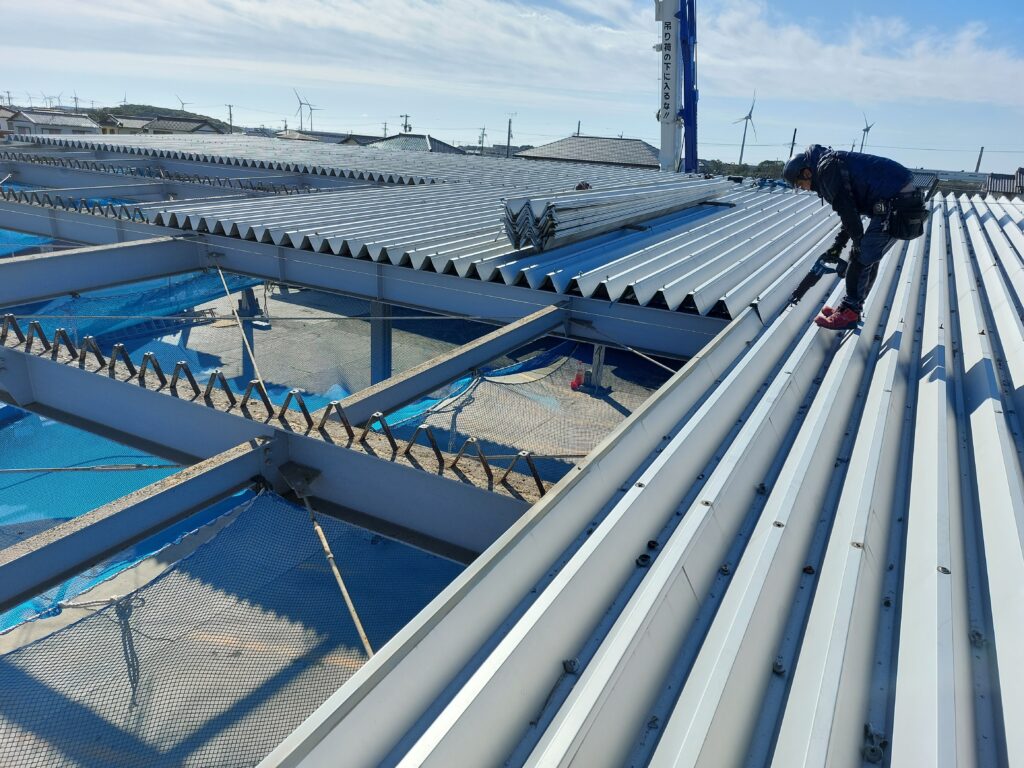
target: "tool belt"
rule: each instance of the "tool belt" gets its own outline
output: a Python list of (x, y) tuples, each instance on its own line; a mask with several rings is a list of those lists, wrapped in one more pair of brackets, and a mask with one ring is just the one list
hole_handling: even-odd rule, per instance
[(888, 200), (881, 201), (873, 207), (873, 214), (886, 216), (884, 227), (891, 238), (903, 240), (912, 240), (922, 235), (928, 216), (928, 211), (925, 205), (924, 196), (921, 190), (915, 189), (908, 192), (903, 192)]

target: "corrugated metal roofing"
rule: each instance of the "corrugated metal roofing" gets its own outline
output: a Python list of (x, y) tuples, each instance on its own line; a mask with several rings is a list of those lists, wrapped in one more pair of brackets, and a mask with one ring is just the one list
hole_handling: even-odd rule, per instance
[(476, 183), (498, 186), (535, 188), (557, 183), (573, 185), (585, 179), (594, 187), (633, 182), (643, 183), (658, 178), (659, 170), (460, 155), (436, 152), (400, 152), (381, 150), (378, 142), (365, 146), (303, 142), (288, 142), (256, 136), (195, 134), (163, 136), (140, 135), (99, 137), (19, 136), (17, 140), (52, 146), (105, 151), (214, 164), (342, 177), (393, 184), (419, 184), (445, 182)]
[[(504, 229), (501, 193), (475, 185), (446, 185), (441, 187), (356, 189), (272, 199), (198, 199), (139, 206), (138, 210), (156, 224), (356, 258), (368, 259), (482, 280), (494, 280), (557, 292), (730, 317), (782, 272), (817, 248), (838, 224), (838, 218), (812, 194), (735, 187), (712, 206), (684, 211), (599, 238), (541, 252), (514, 249)], [(665, 175), (661, 184), (678, 184), (678, 176)], [(722, 183), (698, 178), (691, 181), (694, 186)]]
[(598, 163), (655, 168), (659, 167), (658, 150), (647, 142), (637, 139), (628, 139), (609, 137), (583, 136), (571, 136), (551, 143), (519, 152), (516, 156), (531, 159), (561, 160), (588, 163)]
[(990, 173), (987, 179), (986, 186), (986, 190), (991, 193), (996, 193), (1014, 195), (1020, 191), (1017, 186), (1015, 175), (1010, 174)]
[[(1024, 483), (1020, 415), (1024, 407), (1024, 203), (952, 197), (934, 200), (925, 237), (896, 245), (885, 258), (859, 330), (836, 335), (810, 323), (823, 300), (838, 301), (843, 286), (822, 282), (797, 306), (785, 300), (803, 270), (794, 268), (780, 278), (590, 457), (592, 474), (566, 479), (453, 585), (360, 680), (342, 688), (263, 764), (325, 765), (341, 748), (357, 764), (442, 765), (860, 766), (865, 765), (1024, 765), (1024, 643)], [(401, 691), (402, 706), (383, 717), (391, 684)], [(637, 466), (636, 450), (651, 451)]]

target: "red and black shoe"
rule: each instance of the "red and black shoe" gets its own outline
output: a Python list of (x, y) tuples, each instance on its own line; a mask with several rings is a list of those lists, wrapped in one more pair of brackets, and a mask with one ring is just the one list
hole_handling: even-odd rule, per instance
[(824, 312), (815, 319), (815, 324), (819, 327), (835, 331), (842, 331), (854, 328), (859, 324), (861, 317), (860, 313), (850, 308), (842, 308), (832, 312), (826, 316)]
[(829, 306), (825, 304), (820, 311), (820, 315), (826, 318), (830, 317), (833, 314), (838, 310)]

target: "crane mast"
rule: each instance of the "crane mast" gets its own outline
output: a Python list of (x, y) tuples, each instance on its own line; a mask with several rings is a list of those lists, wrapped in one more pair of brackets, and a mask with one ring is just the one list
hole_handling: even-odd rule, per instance
[(698, 92), (696, 82), (696, 0), (655, 0), (655, 14), (660, 26), (660, 42), (654, 47), (660, 53), (660, 103), (658, 118), (661, 125), (661, 144), (658, 160), (662, 170), (696, 172), (698, 167), (697, 148), (697, 108)]

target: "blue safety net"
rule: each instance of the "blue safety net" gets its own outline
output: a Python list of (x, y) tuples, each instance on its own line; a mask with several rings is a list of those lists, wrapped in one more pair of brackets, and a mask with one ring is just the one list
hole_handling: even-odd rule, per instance
[[(0, 765), (43, 767), (73, 765), (79, 768), (157, 768), (251, 766), (259, 762), (368, 660), (306, 510), (266, 492), (245, 503), (233, 521), (141, 589), (102, 602), (93, 591), (72, 602), (98, 608), (88, 616), (0, 657)], [(329, 517), (318, 516), (372, 648), (377, 651), (459, 574), (460, 565)]]

